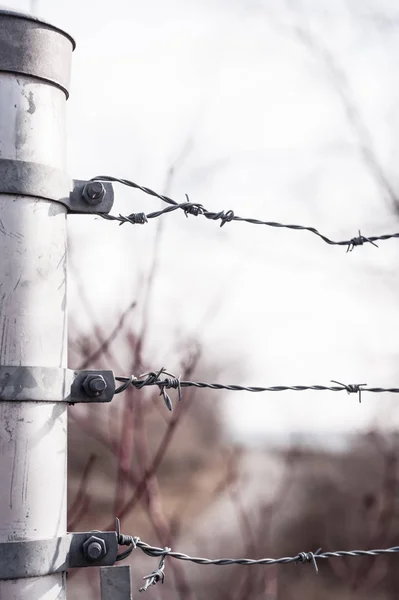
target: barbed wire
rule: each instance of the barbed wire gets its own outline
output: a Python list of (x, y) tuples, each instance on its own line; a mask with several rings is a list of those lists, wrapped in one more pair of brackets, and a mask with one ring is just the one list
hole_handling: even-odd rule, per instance
[[(377, 556), (399, 553), (399, 546), (383, 549), (321, 552), (321, 548), (314, 552), (300, 552), (294, 556), (275, 558), (263, 558), (259, 559), (239, 558), (223, 558), (213, 559), (201, 557), (195, 557), (179, 552), (172, 551), (170, 548), (161, 548), (150, 545), (144, 542), (138, 537), (129, 536), (120, 534), (119, 521), (117, 518), (117, 527), (118, 543), (129, 547), (123, 554), (123, 558), (127, 558), (135, 548), (139, 548), (148, 556), (161, 559), (158, 568), (148, 575), (142, 578), (146, 581), (144, 585), (139, 591), (145, 591), (152, 585), (156, 585), (160, 580), (163, 584), (165, 577), (164, 569), (166, 556), (167, 557), (202, 565), (213, 565), (217, 566), (236, 565), (242, 565), (246, 566), (255, 565), (268, 565), (287, 564), (294, 563), (298, 564), (311, 563), (318, 574), (318, 566), (317, 561), (320, 559), (325, 560), (333, 558), (352, 557)], [(117, 560), (121, 559), (119, 554)]]
[(340, 392), (345, 391), (349, 394), (358, 394), (360, 404), (362, 398), (361, 396), (362, 392), (378, 393), (399, 393), (399, 388), (369, 387), (365, 383), (359, 384), (346, 384), (332, 380), (333, 386), (318, 385), (274, 386), (266, 387), (213, 383), (198, 381), (184, 381), (162, 368), (157, 372), (153, 371), (148, 373), (143, 374), (137, 377), (133, 375), (129, 377), (115, 377), (115, 380), (123, 384), (116, 388), (115, 394), (122, 393), (131, 386), (139, 390), (149, 386), (157, 386), (163, 398), (168, 409), (171, 411), (173, 407), (171, 399), (167, 392), (170, 388), (177, 390), (179, 400), (182, 400), (182, 388), (194, 387), (217, 390), (244, 391), (257, 393), (268, 392), (297, 391), (323, 391)]
[(229, 222), (234, 221), (244, 222), (256, 225), (262, 225), (275, 228), (283, 228), (292, 230), (309, 231), (330, 245), (343, 246), (347, 246), (347, 252), (351, 252), (354, 248), (369, 243), (378, 248), (376, 241), (381, 241), (399, 237), (399, 233), (387, 234), (376, 236), (363, 236), (359, 230), (358, 235), (348, 240), (344, 240), (336, 241), (329, 238), (313, 227), (293, 224), (284, 224), (279, 222), (267, 221), (235, 215), (233, 210), (222, 211), (216, 212), (208, 211), (202, 204), (190, 202), (188, 194), (185, 194), (187, 202), (179, 203), (165, 195), (158, 193), (151, 189), (128, 180), (114, 177), (102, 175), (92, 178), (92, 181), (113, 182), (117, 183), (140, 190), (169, 204), (165, 209), (152, 212), (147, 214), (143, 212), (137, 213), (132, 213), (126, 216), (120, 215), (99, 214), (100, 217), (107, 220), (118, 221), (121, 226), (126, 223), (135, 224), (145, 224), (151, 219), (157, 218), (163, 215), (176, 210), (183, 210), (185, 215), (202, 216), (210, 220), (216, 221), (220, 221), (220, 228)]

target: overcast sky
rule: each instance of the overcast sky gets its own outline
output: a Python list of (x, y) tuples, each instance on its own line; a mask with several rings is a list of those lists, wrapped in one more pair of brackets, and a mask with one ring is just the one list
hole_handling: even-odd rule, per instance
[[(385, 0), (145, 0), (86, 1), (36, 0), (39, 15), (64, 28), (76, 38), (71, 95), (68, 102), (70, 174), (77, 179), (104, 173), (127, 178), (162, 192), (168, 167), (184, 152), (169, 194), (181, 202), (185, 193), (211, 210), (233, 209), (237, 215), (315, 226), (333, 239), (350, 239), (360, 230), (365, 236), (399, 231), (399, 223), (382, 177), (394, 191), (399, 188), (398, 168), (399, 150), (399, 9), (396, 2)], [(150, 365), (173, 367), (177, 336), (199, 336), (210, 356), (224, 369), (220, 376), (226, 382), (259, 385), (329, 384), (331, 379), (374, 386), (399, 386), (399, 278), (398, 274), (399, 240), (382, 241), (378, 250), (369, 244), (346, 254), (345, 248), (326, 245), (312, 234), (233, 222), (220, 229), (218, 224), (175, 213), (164, 217), (160, 269), (152, 305), (152, 326), (146, 356)], [(293, 431), (336, 433), (366, 429), (372, 422), (398, 424), (397, 399), (364, 393), (362, 404), (347, 394), (311, 393), (270, 395), (228, 394), (225, 401), (227, 419), (238, 435), (289, 437)], [(105, 222), (89, 217), (69, 218), (74, 260), (83, 278), (90, 282), (88, 290), (98, 316), (109, 324), (141, 290), (135, 289), (148, 266), (157, 222), (140, 227)], [(115, 214), (156, 210), (160, 203), (141, 193), (116, 186)], [(7, 1), (13, 9), (29, 10), (29, 1)], [(77, 305), (71, 288), (70, 311)]]

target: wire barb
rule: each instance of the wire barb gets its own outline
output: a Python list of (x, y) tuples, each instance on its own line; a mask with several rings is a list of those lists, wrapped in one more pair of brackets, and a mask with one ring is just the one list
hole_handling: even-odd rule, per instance
[(186, 203), (186, 207), (183, 209), (186, 217), (190, 214), (194, 216), (204, 215), (203, 214), (205, 210), (204, 207), (200, 204), (192, 204), (189, 199), (189, 195), (185, 194), (187, 202)]
[(361, 402), (361, 396), (362, 388), (368, 385), (364, 383), (362, 384), (351, 384), (347, 385), (333, 380), (331, 380), (332, 383), (336, 383), (338, 385), (342, 386), (342, 388), (346, 390), (348, 394), (353, 394), (351, 393), (359, 394), (359, 405)]
[[(123, 392), (131, 385), (137, 389), (141, 389), (146, 386), (150, 386), (155, 385), (159, 387), (160, 393), (164, 400), (166, 406), (171, 412), (173, 409), (173, 405), (171, 399), (166, 390), (169, 389), (176, 389), (178, 392), (178, 400), (180, 401), (182, 398), (180, 377), (176, 377), (162, 368), (157, 372), (153, 371), (136, 377), (132, 375), (129, 377), (116, 377), (116, 380), (124, 383), (115, 390), (115, 394)], [(161, 375), (165, 375), (164, 379), (160, 379)]]
[(294, 224), (288, 224), (238, 216), (231, 210), (215, 212), (209, 211), (201, 204), (191, 203), (187, 194), (185, 194), (186, 202), (179, 203), (167, 196), (160, 194), (149, 188), (142, 186), (126, 179), (122, 179), (110, 176), (98, 176), (91, 179), (91, 181), (116, 182), (129, 187), (140, 190), (149, 195), (157, 198), (169, 205), (165, 209), (146, 214), (142, 213), (133, 214), (128, 216), (103, 214), (97, 215), (105, 219), (117, 221), (121, 224), (127, 223), (136, 224), (142, 224), (147, 223), (149, 219), (157, 218), (163, 215), (176, 210), (182, 210), (186, 215), (203, 216), (207, 219), (215, 221), (221, 220), (220, 227), (223, 227), (227, 222), (236, 221), (257, 225), (262, 225), (275, 228), (282, 228), (300, 231), (307, 231), (317, 236), (326, 243), (330, 245), (341, 246), (346, 246), (347, 252), (352, 252), (355, 248), (368, 243), (378, 248), (378, 246), (375, 242), (379, 240), (386, 240), (394, 238), (399, 238), (399, 233), (387, 234), (376, 236), (363, 236), (359, 230), (357, 236), (347, 240), (334, 241), (313, 227)]
[(171, 549), (166, 547), (161, 558), (158, 568), (150, 574), (143, 577), (145, 584), (140, 588), (139, 592), (144, 592), (152, 585), (156, 585), (160, 581), (163, 585), (165, 578), (164, 568), (165, 566), (165, 559), (167, 555), (171, 552)]
[(297, 563), (312, 563), (316, 573), (318, 574), (318, 566), (316, 560), (321, 551), (321, 547), (315, 552), (301, 552), (298, 554), (298, 558)]
[(133, 213), (129, 215), (125, 216), (119, 214), (119, 216), (111, 215), (105, 213), (101, 213), (97, 216), (99, 216), (106, 220), (115, 221), (119, 221), (120, 226), (126, 223), (135, 224), (143, 224), (148, 223), (148, 219), (146, 213), (140, 212), (142, 213)]
[(370, 243), (376, 247), (378, 248), (378, 245), (373, 241), (369, 238), (362, 236), (362, 235), (359, 229), (358, 233), (358, 237), (355, 237), (350, 240), (348, 244), (347, 251), (345, 252), (352, 252), (355, 247), (360, 246), (366, 243)]

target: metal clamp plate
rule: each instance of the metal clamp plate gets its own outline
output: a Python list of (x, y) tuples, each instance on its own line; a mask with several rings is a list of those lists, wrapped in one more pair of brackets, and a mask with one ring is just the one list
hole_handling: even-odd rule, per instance
[(112, 184), (108, 182), (102, 182), (104, 194), (101, 200), (94, 204), (90, 204), (85, 198), (83, 192), (87, 182), (82, 180), (73, 180), (64, 172), (38, 163), (0, 158), (0, 194), (18, 195), (35, 197), (58, 202), (68, 207), (68, 212), (80, 214), (92, 214), (109, 213), (114, 203), (114, 193)]
[[(0, 401), (11, 401), (22, 402), (26, 401), (41, 402), (64, 402), (69, 404), (95, 402), (111, 402), (115, 392), (115, 379), (112, 371), (101, 371), (95, 370), (75, 371), (67, 369), (42, 367), (13, 366), (9, 367), (0, 366)], [(102, 378), (101, 392), (91, 391), (89, 386), (91, 378)]]
[(0, 158), (0, 193), (14, 195), (30, 196), (58, 201), (69, 196), (72, 186), (72, 182), (68, 175), (61, 170), (55, 169), (39, 163)]
[(73, 180), (73, 189), (65, 203), (68, 207), (69, 212), (83, 214), (90, 214), (109, 213), (113, 206), (114, 200), (114, 193), (112, 184), (108, 182), (101, 182), (105, 192), (101, 201), (93, 205), (89, 204), (84, 198), (83, 191), (88, 182), (83, 180)]
[[(53, 573), (64, 572), (71, 568), (97, 566), (109, 566), (115, 563), (118, 551), (118, 541), (116, 532), (100, 532), (94, 531), (82, 533), (69, 533), (64, 536), (47, 540), (23, 541), (15, 541), (0, 543), (0, 580), (39, 577)], [(92, 535), (105, 541), (106, 553), (102, 558), (95, 560), (88, 558), (84, 551), (83, 545)]]

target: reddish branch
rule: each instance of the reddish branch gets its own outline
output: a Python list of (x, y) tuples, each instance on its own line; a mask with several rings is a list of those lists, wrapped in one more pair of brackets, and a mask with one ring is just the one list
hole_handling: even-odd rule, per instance
[(96, 455), (92, 453), (88, 459), (81, 478), (76, 496), (68, 512), (70, 520), (68, 523), (68, 530), (73, 530), (76, 523), (77, 524), (84, 513), (88, 508), (89, 502), (89, 497), (87, 493), (88, 481), (97, 459)]

